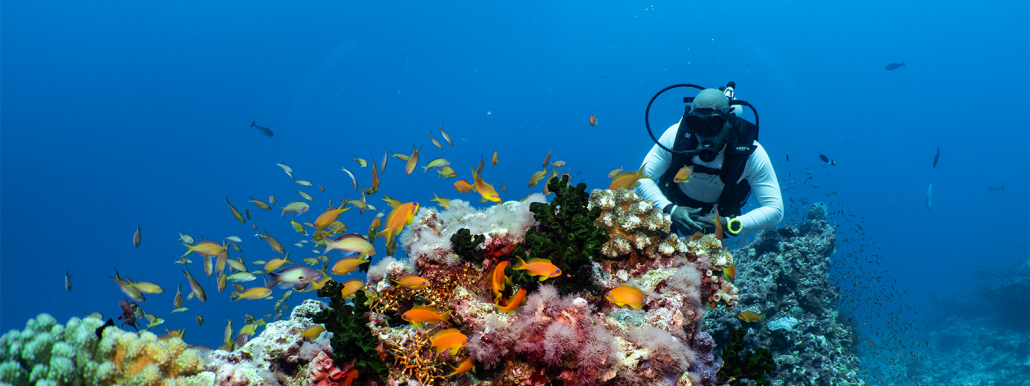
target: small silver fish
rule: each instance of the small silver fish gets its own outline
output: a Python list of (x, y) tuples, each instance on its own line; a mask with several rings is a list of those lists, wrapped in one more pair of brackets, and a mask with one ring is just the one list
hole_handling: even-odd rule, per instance
[(932, 182), (928, 187), (926, 194), (926, 205), (928, 210), (931, 209), (933, 197), (932, 196)]
[(195, 241), (193, 237), (187, 234), (184, 234), (180, 233), (180, 237), (179, 240), (188, 244), (193, 244)]
[(133, 242), (134, 246), (138, 248), (140, 246), (141, 240), (141, 228), (139, 224), (138, 223), (137, 229), (134, 234), (133, 238)]

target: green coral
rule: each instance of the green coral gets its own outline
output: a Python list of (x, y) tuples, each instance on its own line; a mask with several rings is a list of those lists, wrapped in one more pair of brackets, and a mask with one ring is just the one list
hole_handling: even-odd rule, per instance
[(476, 248), (485, 241), (485, 236), (481, 234), (473, 235), (468, 228), (462, 228), (457, 231), (450, 239), (454, 246), (452, 251), (463, 260), (472, 262), (481, 265), (485, 257), (485, 252)]
[(549, 179), (547, 188), (556, 195), (550, 203), (531, 203), (530, 209), (539, 225), (528, 230), (526, 234), (526, 247), (532, 251), (532, 257), (547, 258), (566, 274), (573, 275), (559, 277), (556, 281), (560, 292), (564, 294), (580, 291), (594, 286), (590, 261), (600, 255), (601, 247), (611, 239), (605, 232), (593, 224), (602, 211), (599, 207), (588, 211), (589, 195), (586, 191), (586, 184), (581, 183), (572, 188), (569, 182), (569, 176), (565, 175), (560, 180), (556, 177)]
[(326, 284), (318, 290), (318, 296), (330, 298), (330, 307), (315, 314), (313, 320), (316, 323), (324, 324), (326, 330), (333, 333), (331, 343), (334, 359), (338, 365), (354, 361), (356, 369), (360, 375), (382, 377), (388, 373), (387, 367), (376, 350), (378, 339), (373, 335), (369, 326), (370, 321), (366, 314), (372, 311), (367, 304), (368, 300), (364, 291), (357, 291), (351, 305), (342, 296), (343, 285), (333, 280), (329, 280)]
[(736, 386), (748, 385), (744, 380), (752, 380), (758, 385), (771, 385), (770, 381), (764, 378), (764, 374), (775, 371), (777, 367), (770, 350), (759, 348), (753, 350), (745, 350), (743, 341), (746, 334), (745, 328), (738, 328), (730, 332), (731, 338), (722, 352), (722, 359), (724, 363), (717, 374), (717, 379), (723, 384), (729, 381), (729, 385)]

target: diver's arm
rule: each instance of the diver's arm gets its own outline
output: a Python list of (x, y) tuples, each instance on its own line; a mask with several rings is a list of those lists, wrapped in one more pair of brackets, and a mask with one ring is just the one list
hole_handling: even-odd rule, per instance
[(752, 231), (766, 229), (776, 226), (783, 218), (784, 211), (781, 192), (776, 175), (768, 155), (762, 146), (756, 142), (757, 148), (747, 161), (742, 178), (746, 178), (749, 182), (752, 192), (758, 203), (759, 207), (738, 217), (743, 225), (743, 231)]
[[(639, 179), (639, 185), (636, 189), (637, 193), (647, 200), (652, 200), (660, 211), (672, 202), (666, 198), (657, 185), (656, 181), (668, 170), (672, 158), (670, 153), (655, 144), (644, 159), (644, 171), (645, 175), (654, 177)], [(670, 127), (659, 139), (659, 143), (671, 149), (675, 141), (675, 137), (679, 126), (678, 122)]]

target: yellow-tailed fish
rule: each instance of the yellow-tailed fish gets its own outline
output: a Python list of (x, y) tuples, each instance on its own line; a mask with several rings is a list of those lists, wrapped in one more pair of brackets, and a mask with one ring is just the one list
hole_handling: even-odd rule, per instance
[(206, 302), (206, 295), (203, 289), (199, 283), (192, 276), (187, 267), (185, 271), (183, 271), (184, 275), (188, 278), (192, 293), (188, 296), (194, 296), (199, 299), (203, 302)]
[(140, 246), (141, 240), (141, 227), (138, 223), (137, 229), (134, 233), (133, 240), (133, 245), (138, 248)]
[(468, 344), (470, 340), (468, 337), (456, 329), (450, 329), (439, 331), (430, 338), (431, 343), (431, 347), (435, 347), (438, 354), (446, 350), (450, 350), (451, 355), (457, 354), (458, 350)]
[(595, 115), (590, 115), (589, 119), (589, 123), (591, 126), (595, 126), (598, 122), (598, 121)]
[(441, 124), (439, 128), (440, 130), (442, 135), (446, 142), (451, 146), (453, 146), (453, 143), (451, 139), (447, 133), (442, 129), (442, 125)]
[(246, 221), (241, 213), (231, 204), (227, 198), (225, 200), (227, 204), (231, 210), (235, 219), (240, 222), (242, 223), (246, 223)]
[(442, 150), (442, 145), (433, 137), (431, 133), (430, 134), (430, 139), (433, 145), (439, 149)]
[(281, 218), (288, 212), (296, 214), (302, 214), (308, 211), (310, 207), (308, 204), (302, 201), (295, 201), (291, 202), (284, 207), (279, 207), (282, 209)]
[(183, 298), (181, 292), (181, 283), (180, 283), (177, 288), (177, 292), (173, 300), (173, 305), (175, 309), (182, 308), (183, 302)]
[(380, 235), (383, 235), (389, 250), (392, 240), (400, 233), (404, 226), (410, 225), (419, 208), (419, 204), (415, 202), (408, 202), (392, 210), (385, 221), (386, 226)]
[(293, 175), (294, 171), (293, 171), (292, 167), (289, 166), (281, 162), (280, 162), (275, 165), (281, 167), (286, 174), (292, 179), (293, 179)]
[(256, 280), (257, 276), (252, 273), (248, 272), (238, 272), (228, 276), (228, 278), (236, 282), (247, 282), (251, 281)]
[(309, 257), (307, 258), (303, 258), (302, 261), (303, 263), (314, 266), (315, 265), (319, 265), (320, 261), (318, 257)]
[(546, 176), (548, 172), (547, 169), (545, 169), (534, 173), (530, 178), (528, 188), (532, 188), (536, 185)]
[(458, 191), (462, 193), (468, 193), (474, 190), (474, 186), (468, 181), (463, 179), (460, 179), (453, 184), (454, 188)]
[(395, 208), (401, 205), (402, 203), (398, 200), (389, 198), (385, 193), (383, 194), (384, 198), (383, 200), (387, 202), (391, 208)]
[(345, 208), (346, 202), (341, 202), (341, 205), (337, 208), (332, 208), (330, 204), (330, 209), (318, 216), (318, 217), (314, 222), (314, 227), (317, 229), (321, 229), (326, 227), (333, 222), (336, 221), (340, 214), (350, 209), (349, 208)]
[(235, 301), (242, 299), (254, 300), (259, 299), (263, 299), (267, 297), (272, 294), (272, 290), (268, 288), (262, 287), (257, 287), (248, 289), (244, 292), (232, 292), (231, 298)]
[(391, 157), (397, 158), (403, 161), (408, 161), (409, 157), (408, 155), (395, 153), (391, 152)]
[(333, 234), (339, 234), (347, 230), (348, 229), (345, 224), (344, 224), (338, 220), (336, 220), (329, 224), (328, 226), (330, 230)]
[(650, 178), (653, 176), (648, 176), (644, 174), (645, 162), (636, 173), (625, 172), (615, 177), (610, 185), (608, 189), (615, 190), (623, 188), (630, 189), (636, 186), (640, 178)]
[(559, 161), (555, 161), (551, 164), (552, 168), (559, 168), (565, 165), (565, 162), (560, 160)]
[(611, 171), (607, 176), (607, 178), (613, 178), (621, 173), (622, 173), (623, 169), (621, 167)]
[(228, 253), (226, 249), (219, 243), (205, 240), (193, 245), (182, 243), (190, 249), (186, 253), (181, 256), (185, 257), (191, 253), (195, 252), (203, 256), (213, 257)]
[(197, 316), (196, 318), (198, 325), (202, 327), (203, 323), (204, 323), (204, 318), (201, 316)]
[(164, 289), (156, 284), (148, 282), (142, 281), (137, 281), (130, 284), (139, 291), (145, 294), (159, 294), (164, 292)]
[(285, 254), (285, 251), (281, 244), (273, 237), (268, 234), (267, 229), (264, 229), (264, 237), (265, 239), (273, 250), (281, 254)]
[(240, 292), (245, 291), (245, 287), (242, 285), (238, 283), (233, 283), (233, 289), (234, 287), (235, 291)]
[(237, 259), (230, 259), (226, 261), (232, 270), (237, 271), (247, 271), (245, 264), (242, 259), (238, 257)]
[(239, 335), (248, 335), (253, 336), (255, 333), (258, 326), (254, 323), (248, 323), (243, 326), (238, 332)]
[(325, 327), (320, 324), (309, 328), (302, 333), (301, 336), (308, 339), (313, 340), (317, 339), (321, 334), (322, 332), (326, 331)]
[(493, 187), (493, 186), (483, 181), (480, 175), (474, 172), (473, 175), (475, 183), (475, 188), (477, 192), (481, 195), (483, 199), (497, 203), (503, 202), (502, 201), (499, 196), (499, 195)]
[(323, 238), (328, 238), (332, 237), (332, 235), (329, 231), (325, 230), (317, 230), (312, 234), (312, 238), (317, 241), (319, 240), (323, 240)]
[(219, 274), (218, 272), (217, 283), (217, 288), (218, 292), (224, 292), (224, 290), (228, 282), (228, 276), (221, 272)]
[(355, 155), (356, 156), (352, 159), (355, 161), (359, 164), (362, 168), (367, 167), (367, 161), (366, 161), (363, 159), (359, 158)]
[(437, 158), (430, 161), (426, 166), (422, 166), (424, 170), (424, 174), (431, 169), (439, 169), (444, 167), (448, 167), (450, 165), (450, 161), (446, 159), (442, 158)]
[(497, 151), (494, 151), (492, 155), (491, 162), (491, 166), (496, 166), (499, 160), (498, 156)]
[(295, 180), (294, 182), (303, 186), (312, 186), (314, 185), (310, 182), (306, 180)]
[(749, 323), (761, 321), (764, 321), (764, 315), (761, 315), (752, 311), (742, 311), (737, 317), (741, 320)]
[(269, 205), (275, 205), (276, 201), (276, 199), (274, 195), (271, 195), (269, 198)]
[(504, 274), (504, 269), (511, 263), (508, 261), (500, 261), (495, 267), (493, 271), (492, 278), (491, 282), (493, 291), (496, 299), (500, 298), (505, 287), (506, 278)]
[(444, 209), (449, 210), (449, 203), (450, 199), (446, 198), (444, 198), (438, 197), (434, 192), (434, 199), (430, 200), (437, 202), (439, 206), (443, 207)]
[(452, 178), (456, 177), (456, 172), (452, 167), (448, 166), (445, 166), (440, 168), (437, 172), (439, 178)]
[(725, 277), (731, 281), (733, 281), (735, 278), (736, 273), (736, 269), (735, 265), (731, 263), (723, 268), (723, 272)]
[(536, 258), (532, 258), (527, 262), (520, 257), (516, 256), (517, 264), (513, 269), (518, 270), (527, 270), (529, 275), (540, 277), (540, 281), (559, 276), (561, 275), (561, 270), (548, 259)]
[(188, 244), (193, 244), (195, 241), (193, 237), (187, 234), (184, 234), (180, 233), (180, 235), (179, 240)]
[(440, 310), (434, 307), (426, 306), (414, 306), (408, 311), (402, 314), (402, 319), (416, 325), (416, 327), (421, 327), (422, 323), (437, 324), (446, 320), (451, 311), (450, 310), (441, 313)]
[(359, 191), (359, 187), (354, 174), (341, 165), (341, 170), (347, 173), (351, 179), (355, 191)]
[(370, 187), (368, 187), (364, 190), (364, 194), (371, 195), (377, 192), (379, 188), (380, 182), (379, 172), (378, 171), (375, 162), (374, 164), (374, 157), (373, 159), (372, 182)]
[(361, 200), (344, 200), (348, 203), (357, 208), (358, 208), (360, 214), (363, 214), (363, 212), (370, 209), (370, 205), (367, 204), (364, 200), (364, 195), (363, 195)]
[(287, 256), (283, 258), (276, 258), (269, 261), (264, 265), (264, 272), (272, 272), (280, 268), (284, 265), (288, 263), (295, 263), (289, 260)]
[(327, 244), (326, 248), (323, 254), (327, 254), (331, 250), (339, 250), (349, 252), (355, 252), (364, 255), (372, 256), (376, 254), (376, 251), (373, 245), (361, 235), (357, 233), (349, 233), (336, 237), (335, 239), (325, 240)]
[(358, 291), (364, 287), (364, 282), (360, 279), (353, 279), (346, 282), (342, 283), (341, 295), (343, 298), (347, 298), (354, 294)]
[(303, 197), (301, 198), (303, 198), (308, 201), (313, 201), (313, 197), (299, 189), (298, 189), (297, 193)]
[(227, 254), (222, 254), (217, 257), (215, 264), (215, 271), (219, 273), (220, 273), (224, 272), (225, 266), (227, 263)]
[(365, 271), (371, 263), (370, 259), (362, 258), (344, 258), (346, 259), (341, 259), (334, 264), (330, 272), (332, 275), (345, 275), (356, 270), (360, 267), (364, 266)]
[(370, 242), (374, 242), (375, 237), (377, 236), (379, 229), (382, 225), (382, 220), (380, 217), (376, 217), (370, 224), (368, 231), (367, 237)]
[(449, 377), (470, 371), (470, 370), (475, 371), (474, 362), (473, 357), (467, 357), (458, 364), (458, 366), (452, 366), (454, 370), (449, 374), (444, 377)]
[(242, 253), (242, 249), (237, 244), (233, 242), (229, 242), (228, 244), (235, 250), (239, 253)]
[(495, 306), (499, 312), (503, 313), (507, 313), (512, 312), (525, 301), (525, 298), (528, 291), (524, 288), (520, 288), (512, 297), (506, 305), (501, 304), (502, 299), (497, 299)]
[(688, 181), (692, 174), (692, 169), (688, 166), (683, 166), (676, 174), (673, 180), (674, 183), (682, 183)]
[(204, 256), (204, 263), (203, 265), (206, 276), (211, 277), (214, 272), (214, 260), (209, 256)]
[(636, 309), (641, 309), (643, 304), (643, 293), (640, 289), (626, 285), (622, 285), (611, 290), (605, 294), (605, 298), (616, 305), (623, 306), (630, 306)]
[(173, 313), (181, 312), (185, 312), (189, 311), (189, 308), (187, 307), (180, 307), (175, 309), (174, 309), (170, 312)]
[(404, 288), (411, 289), (419, 289), (427, 287), (429, 285), (428, 281), (414, 274), (408, 274), (403, 276), (397, 280), (393, 280), (393, 282)]
[(234, 334), (233, 331), (232, 326), (232, 322), (231, 318), (226, 318), (228, 319), (224, 335), (224, 341), (229, 343), (232, 339)]
[(412, 155), (408, 158), (405, 170), (406, 175), (410, 175), (414, 170), (417, 165), (419, 157), (419, 152), (421, 149), (421, 147), (417, 148), (416, 149), (413, 144), (413, 151)]
[(551, 153), (553, 149), (549, 149), (549, 151), (545, 157), (545, 158), (542, 165), (545, 169), (549, 163), (550, 157), (551, 157)]
[(119, 287), (122, 292), (131, 299), (138, 302), (145, 301), (145, 297), (142, 292), (141, 292), (133, 286), (131, 282), (121, 278), (116, 268), (116, 277), (110, 277)]

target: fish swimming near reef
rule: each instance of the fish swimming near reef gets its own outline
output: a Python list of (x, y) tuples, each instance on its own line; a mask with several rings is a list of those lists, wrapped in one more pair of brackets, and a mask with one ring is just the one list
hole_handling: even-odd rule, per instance
[(897, 69), (906, 65), (905, 64), (904, 62), (900, 62), (902, 63), (891, 63), (885, 66), (885, 70), (890, 71)]
[(748, 323), (756, 322), (760, 321), (764, 321), (764, 315), (761, 315), (752, 311), (742, 311), (737, 317), (739, 319)]
[(636, 309), (641, 309), (643, 304), (643, 293), (640, 289), (626, 285), (622, 285), (611, 290), (605, 294), (605, 298), (616, 305), (623, 306), (630, 306)]
[(274, 136), (274, 134), (271, 130), (266, 127), (260, 126), (261, 125), (256, 125), (256, 121), (252, 121), (252, 123), (251, 127), (255, 127), (260, 133), (266, 136), (270, 137)]

